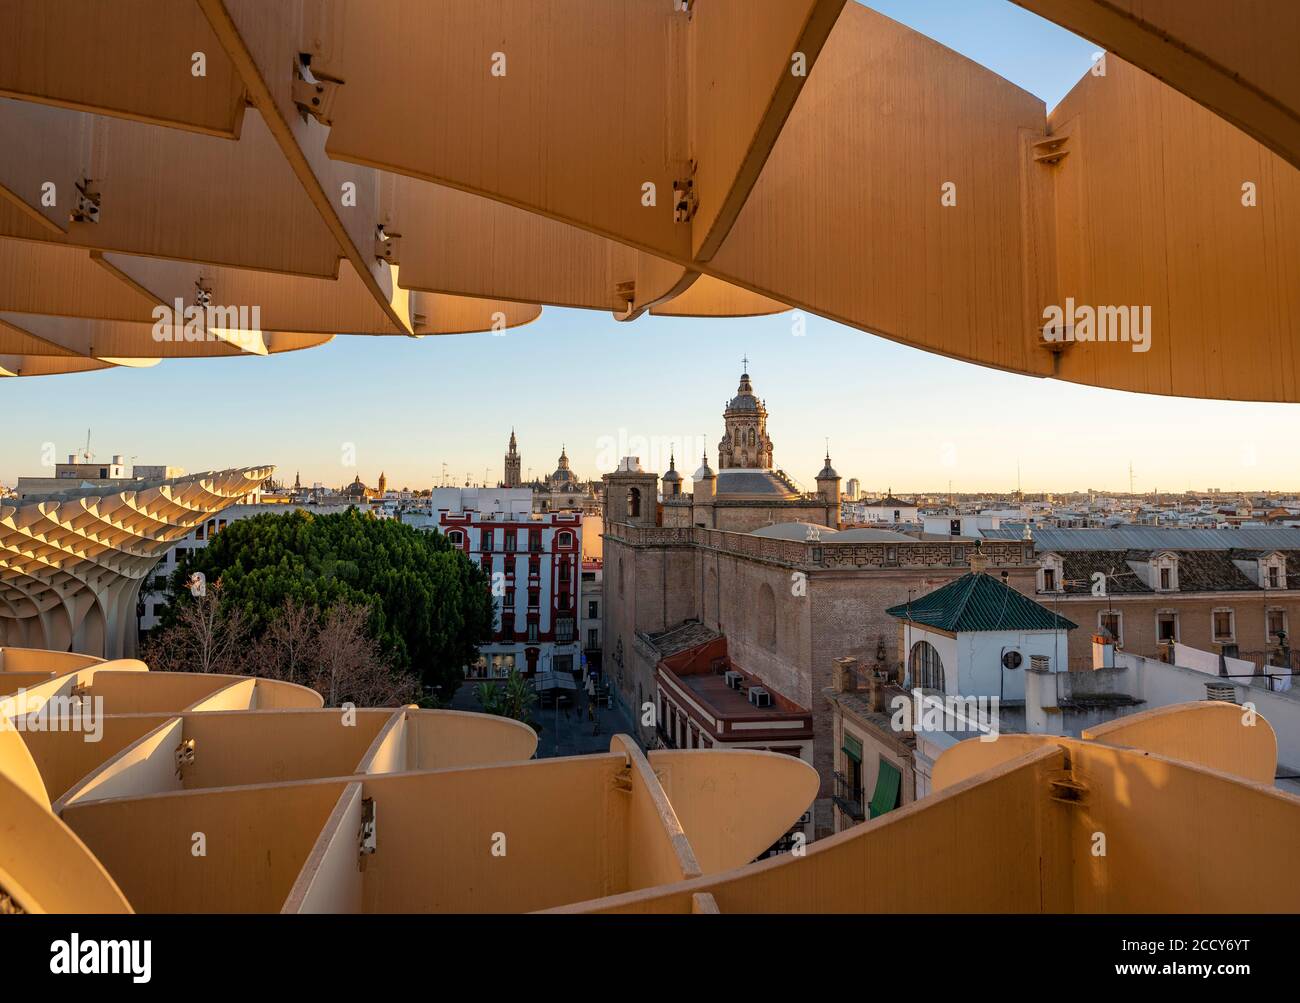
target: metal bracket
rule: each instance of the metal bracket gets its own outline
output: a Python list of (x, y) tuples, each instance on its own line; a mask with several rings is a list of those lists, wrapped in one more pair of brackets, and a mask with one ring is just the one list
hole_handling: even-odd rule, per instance
[(70, 222), (77, 223), (83, 222), (90, 223), (98, 223), (101, 206), (102, 195), (94, 179), (86, 178), (75, 183), (78, 196), (76, 204), (69, 216)]
[(674, 222), (681, 223), (689, 223), (694, 217), (699, 207), (697, 195), (694, 188), (694, 176), (696, 172), (696, 162), (691, 161), (689, 177), (674, 181), (673, 186), (674, 212)]
[(1031, 144), (1033, 162), (1050, 166), (1057, 166), (1070, 152), (1068, 135), (1048, 137), (1035, 141)]
[(376, 829), (376, 806), (373, 798), (363, 798), (361, 804), (361, 819), (358, 837), (358, 845), (359, 867), (364, 870), (365, 864), (365, 857), (374, 854), (377, 848)]
[(179, 780), (182, 776), (185, 768), (193, 765), (196, 759), (196, 741), (193, 737), (182, 741), (175, 750), (176, 775)]
[(1055, 355), (1062, 355), (1071, 349), (1075, 343), (1073, 335), (1074, 325), (1063, 325), (1059, 338), (1048, 338), (1048, 329), (1049, 325), (1045, 325), (1039, 329), (1040, 346)]
[(630, 316), (635, 302), (635, 289), (636, 285), (635, 280), (627, 280), (616, 283), (615, 290), (615, 297), (626, 305), (622, 316), (625, 319)]
[(1068, 771), (1063, 771), (1049, 775), (1049, 796), (1053, 801), (1075, 807), (1085, 806), (1088, 802), (1090, 790), (1087, 784), (1078, 779)]
[(89, 690), (89, 685), (85, 683), (75, 683), (68, 692), (70, 697), (79, 699), (85, 697)]
[(616, 773), (613, 778), (613, 783), (614, 789), (626, 793), (630, 793), (632, 789), (631, 767), (627, 766)]
[(376, 238), (374, 244), (374, 253), (377, 260), (385, 261), (394, 266), (400, 265), (400, 259), (401, 233), (387, 233), (383, 224), (378, 224), (376, 228)]
[(310, 69), (310, 54), (299, 54), (294, 67), (294, 77), (292, 85), (292, 98), (295, 104), (304, 117), (311, 116), (324, 125), (328, 126), (332, 125), (332, 108), (338, 87), (343, 81), (323, 75), (317, 76)]
[(210, 286), (205, 285), (203, 279), (199, 278), (195, 283), (196, 292), (195, 295), (195, 303), (200, 307), (205, 309), (213, 304), (213, 293)]

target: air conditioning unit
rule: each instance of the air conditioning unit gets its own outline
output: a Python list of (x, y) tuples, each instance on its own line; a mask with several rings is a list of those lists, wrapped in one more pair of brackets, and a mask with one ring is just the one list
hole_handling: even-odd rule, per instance
[(728, 670), (724, 675), (725, 684), (730, 688), (740, 690), (743, 676), (738, 671), (732, 670)]
[(770, 707), (772, 703), (771, 693), (762, 687), (756, 686), (750, 688), (748, 696), (751, 703), (759, 707)]

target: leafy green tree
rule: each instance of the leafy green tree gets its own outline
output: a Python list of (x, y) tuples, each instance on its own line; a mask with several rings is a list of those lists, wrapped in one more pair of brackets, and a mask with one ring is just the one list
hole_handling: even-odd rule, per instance
[(478, 645), (491, 637), (493, 608), (486, 575), (442, 536), (350, 508), (344, 513), (319, 515), (303, 511), (261, 515), (229, 524), (177, 568), (169, 583), (169, 601), (161, 619), (163, 628), (173, 626), (193, 599), (185, 585), (192, 573), (201, 571), (209, 583), (220, 582), (223, 610), (237, 610), (252, 637), (261, 638), (289, 601), (306, 608), (324, 612), (342, 604), (367, 608), (367, 634), (376, 641), (384, 659), (397, 673), (414, 672), (425, 683), (449, 694), (463, 681), (463, 666), (476, 660)]

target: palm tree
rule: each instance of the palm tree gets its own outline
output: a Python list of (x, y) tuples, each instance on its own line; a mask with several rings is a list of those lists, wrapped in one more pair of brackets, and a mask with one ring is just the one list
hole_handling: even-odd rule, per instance
[(504, 715), (525, 723), (530, 723), (530, 710), (537, 701), (537, 693), (531, 682), (512, 668), (507, 678), (504, 695)]
[(493, 682), (482, 682), (477, 685), (474, 690), (476, 698), (484, 713), (499, 715), (503, 714), (501, 692)]

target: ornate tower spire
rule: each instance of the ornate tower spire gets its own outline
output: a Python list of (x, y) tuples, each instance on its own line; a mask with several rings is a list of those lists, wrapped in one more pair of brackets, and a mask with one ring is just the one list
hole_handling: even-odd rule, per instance
[(507, 488), (516, 488), (521, 486), (521, 457), (518, 451), (514, 429), (512, 428), (508, 448), (504, 462), (504, 473), (503, 486)]
[(746, 371), (741, 374), (736, 394), (726, 406), (723, 412), (725, 431), (719, 446), (719, 469), (744, 468), (769, 470), (773, 467), (772, 444), (766, 433), (767, 411), (762, 401), (756, 397), (748, 371), (748, 357), (743, 360)]

